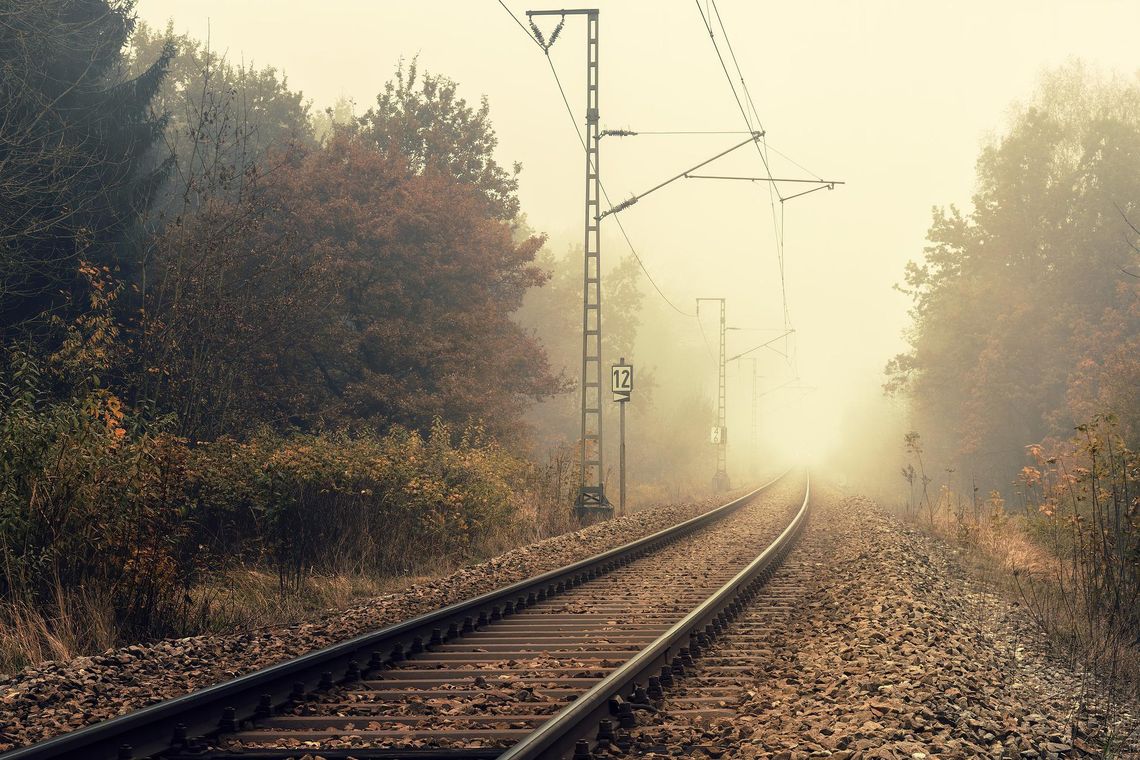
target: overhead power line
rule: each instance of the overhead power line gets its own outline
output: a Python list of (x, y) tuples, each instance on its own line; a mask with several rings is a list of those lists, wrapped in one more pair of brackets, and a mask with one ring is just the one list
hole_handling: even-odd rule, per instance
[[(697, 7), (714, 47), (719, 62), (728, 82), (735, 101), (749, 131), (755, 131), (752, 122), (737, 90), (715, 37), (712, 27), (701, 5), (699, 0), (695, 0)], [(767, 158), (758, 144), (757, 150), (766, 169), (770, 172)], [(758, 131), (764, 132), (763, 126), (757, 116)], [(737, 64), (737, 71), (743, 84), (743, 77)], [(732, 57), (735, 65), (735, 56)], [(752, 104), (753, 112), (756, 109)]]
[(819, 175), (809, 169), (798, 162), (790, 156), (774, 147), (770, 143), (765, 140), (764, 144), (765, 150), (769, 150), (779, 155), (791, 163), (798, 168), (802, 170), (818, 180), (822, 179)]
[(712, 5), (712, 9), (715, 14), (727, 47), (740, 81), (742, 90), (751, 109), (754, 118), (762, 131), (764, 130), (757, 110), (744, 78), (726, 29), (715, 1), (713, 0)]
[(762, 348), (768, 347), (773, 343), (794, 333), (794, 330), (789, 330), (784, 333), (753, 347), (728, 358), (726, 361), (733, 361)]
[[(784, 203), (786, 199), (781, 193), (773, 178), (767, 154), (767, 145), (766, 140), (756, 146), (767, 176), (770, 211), (772, 219), (780, 279), (781, 295), (785, 327), (791, 330), (791, 320), (787, 297), (785, 263)], [(701, 19), (713, 45), (715, 53), (730, 87), (732, 94), (747, 128), (753, 130), (753, 123), (737, 89), (717, 42), (710, 19), (701, 6), (700, 0), (695, 0)], [(712, 10), (715, 15), (741, 84), (741, 89), (755, 117), (757, 126), (763, 129), (758, 112), (749, 92), (722, 18), (719, 13), (715, 0), (711, 0)], [(774, 196), (780, 200), (780, 212), (777, 218)]]
[[(695, 317), (695, 313), (685, 311), (676, 305), (665, 294), (655, 281), (637, 252), (619, 216), (614, 215), (614, 219), (631, 253), (651, 285), (664, 302), (673, 310), (682, 316)], [(573, 110), (569, 103), (559, 76), (553, 62), (547, 53), (546, 58), (567, 112), (573, 125), (583, 151), (588, 151), (585, 140), (574, 117)], [(599, 180), (599, 186), (609, 208), (606, 213), (612, 212), (614, 206), (603, 183)]]
[[(573, 125), (581, 147), (588, 154), (586, 143), (574, 115), (556, 68), (549, 54), (548, 48), (542, 44), (510, 10), (503, 1), (499, 0), (500, 4), (528, 38), (536, 44), (543, 52), (569, 117)], [(649, 271), (633, 244), (619, 217), (614, 214), (614, 220), (631, 253), (644, 275), (660, 298), (673, 310), (683, 316), (695, 318), (695, 313), (684, 311), (666, 296)], [(611, 213), (614, 207), (603, 184), (599, 181), (599, 186)]]
[(545, 49), (542, 43), (537, 39), (533, 35), (522, 22), (509, 8), (505, 3), (504, 0), (498, 0), (500, 5), (514, 21), (529, 39), (537, 45), (541, 49)]

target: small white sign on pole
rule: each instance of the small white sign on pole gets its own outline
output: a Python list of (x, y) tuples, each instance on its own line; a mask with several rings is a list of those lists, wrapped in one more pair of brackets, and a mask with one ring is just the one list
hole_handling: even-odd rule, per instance
[(632, 365), (624, 364), (616, 364), (611, 366), (611, 387), (614, 402), (629, 402), (633, 388), (633, 369)]

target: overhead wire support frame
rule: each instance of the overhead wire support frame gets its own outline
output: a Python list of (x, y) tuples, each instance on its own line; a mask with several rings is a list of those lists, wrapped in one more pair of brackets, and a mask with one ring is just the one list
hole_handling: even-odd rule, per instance
[[(603, 424), (600, 229), (601, 191), (599, 157), (599, 11), (595, 8), (527, 11), (526, 17), (584, 15), (587, 21), (586, 80), (586, 129), (583, 141), (585, 152), (585, 190), (581, 385), (580, 408), (581, 437), (580, 442), (580, 485), (575, 501), (575, 512), (580, 519), (594, 516), (611, 517), (614, 509), (605, 494), (605, 472), (603, 464)], [(540, 45), (549, 58), (549, 51), (561, 30), (561, 21), (548, 42), (543, 41), (532, 20), (532, 28)]]
[(774, 185), (780, 182), (814, 184), (818, 186), (789, 196), (780, 195), (779, 199), (782, 205), (792, 199), (806, 195), (823, 189), (832, 190), (838, 185), (844, 185), (845, 181), (839, 181), (815, 179), (791, 178), (758, 177), (707, 175), (699, 175), (686, 173), (685, 178), (690, 179), (729, 180), (756, 182), (766, 182)]
[(767, 347), (776, 342), (795, 333), (795, 329), (788, 329), (783, 333), (765, 342), (731, 357), (724, 361), (729, 362), (734, 361), (762, 348)]
[[(758, 142), (764, 135), (763, 131), (750, 132), (749, 138), (682, 172), (668, 179), (645, 191), (619, 203), (598, 216), (599, 221), (606, 216), (625, 210), (647, 196), (677, 180), (687, 177), (692, 172), (748, 144)], [(618, 130), (612, 130), (609, 134), (622, 136)]]

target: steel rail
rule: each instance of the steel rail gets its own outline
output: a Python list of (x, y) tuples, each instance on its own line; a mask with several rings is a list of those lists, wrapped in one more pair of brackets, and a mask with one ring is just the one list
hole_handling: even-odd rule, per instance
[(564, 757), (589, 757), (589, 750), (578, 744), (612, 714), (611, 701), (630, 693), (636, 687), (643, 687), (684, 648), (692, 649), (698, 633), (712, 620), (741, 598), (751, 598), (791, 548), (808, 515), (810, 499), (810, 478), (808, 479), (802, 505), (794, 518), (778, 537), (733, 578), (652, 643), (499, 757), (499, 760), (534, 760)]
[(646, 555), (733, 512), (788, 475), (791, 468), (766, 483), (724, 505), (670, 527), (602, 553), (410, 619), (226, 681), (0, 755), (1, 760), (127, 760), (185, 751), (188, 739), (237, 730), (239, 726), (311, 691), (356, 681), (361, 674), (403, 659), (405, 650), (414, 653), (430, 647), (432, 643), (453, 640), (456, 630), (470, 618), (512, 614), (517, 600), (520, 608), (574, 587)]

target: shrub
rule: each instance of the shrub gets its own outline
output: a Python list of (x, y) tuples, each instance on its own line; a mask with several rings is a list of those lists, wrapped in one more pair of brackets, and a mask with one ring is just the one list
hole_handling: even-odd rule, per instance
[(480, 551), (490, 537), (511, 527), (531, 469), (474, 427), (457, 435), (438, 421), (427, 435), (397, 428), (386, 435), (334, 433), (284, 435), (265, 430), (243, 441), (227, 438), (192, 445), (166, 432), (162, 421), (145, 421), (100, 385), (94, 373), (59, 393), (60, 374), (27, 354), (11, 350), (0, 368), (0, 623), (25, 631), (18, 648), (29, 654), (92, 651), (121, 641), (190, 633), (205, 626), (211, 605), (193, 590), (241, 562), (273, 568), (283, 591), (299, 589), (313, 574), (398, 575), (422, 568), (439, 559), (462, 559)]
[(119, 399), (93, 382), (73, 397), (61, 399), (49, 396), (41, 366), (27, 354), (11, 351), (0, 384), (0, 562), (0, 594), (4, 601), (40, 610), (54, 608), (61, 615), (70, 598), (96, 599), (112, 614), (119, 629), (143, 636), (173, 631), (188, 612), (183, 600), (198, 571), (197, 558), (187, 545), (190, 534), (184, 495), (185, 442), (162, 433), (130, 429), (133, 423)]
[[(1116, 635), (1127, 641), (1140, 642), (1140, 457), (1126, 446), (1113, 418), (1098, 415), (1090, 423), (1079, 426), (1077, 438), (1047, 454), (1041, 446), (1029, 447), (1036, 464), (1023, 469), (1021, 478), (1035, 513), (1032, 520), (1035, 534), (1055, 559), (1057, 578), (1067, 614), (1064, 625), (1076, 632), (1084, 631), (1091, 640)], [(1041, 616), (1045, 625), (1056, 627), (1050, 616)], [(1031, 602), (1037, 597), (1037, 590), (1027, 587)]]
[(196, 447), (190, 458), (188, 486), (200, 542), (214, 555), (239, 555), (251, 561), (268, 561), (276, 567), (283, 585), (296, 585), (309, 573), (347, 572), (382, 574), (405, 573), (436, 557), (464, 555), (495, 531), (506, 527), (514, 511), (513, 486), (522, 482), (527, 467), (475, 428), (454, 437), (449, 427), (437, 422), (427, 437), (399, 428), (385, 435), (299, 434), (284, 436), (264, 430), (243, 443), (227, 438)]

